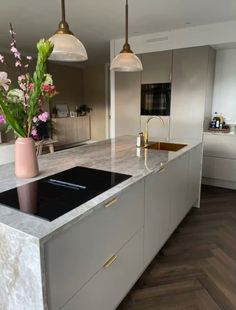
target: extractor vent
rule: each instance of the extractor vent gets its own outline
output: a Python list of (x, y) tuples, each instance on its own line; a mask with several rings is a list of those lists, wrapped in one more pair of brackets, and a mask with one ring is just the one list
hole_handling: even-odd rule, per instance
[(159, 42), (166, 41), (170, 38), (167, 36), (162, 36), (164, 37), (153, 38), (147, 39), (146, 42), (148, 43)]

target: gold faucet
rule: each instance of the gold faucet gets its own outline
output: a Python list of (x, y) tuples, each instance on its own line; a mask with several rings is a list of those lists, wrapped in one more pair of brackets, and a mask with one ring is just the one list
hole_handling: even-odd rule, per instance
[(165, 126), (165, 124), (163, 119), (159, 116), (151, 116), (153, 117), (149, 117), (146, 122), (145, 132), (144, 137), (144, 145), (147, 146), (148, 144), (149, 135), (148, 130), (148, 125), (149, 121), (155, 118), (159, 119), (161, 122), (164, 128)]

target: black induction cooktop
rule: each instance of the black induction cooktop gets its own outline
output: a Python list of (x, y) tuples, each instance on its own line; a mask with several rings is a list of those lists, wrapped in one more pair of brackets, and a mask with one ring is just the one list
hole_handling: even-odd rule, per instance
[(122, 174), (78, 166), (73, 168), (27, 184), (4, 192), (0, 193), (0, 203), (2, 204), (19, 210), (51, 221), (66, 213), (98, 195), (131, 177), (131, 175)]

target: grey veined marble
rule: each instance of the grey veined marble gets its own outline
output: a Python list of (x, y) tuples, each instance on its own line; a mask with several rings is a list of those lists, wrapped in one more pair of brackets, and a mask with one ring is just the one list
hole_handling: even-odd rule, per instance
[(44, 309), (43, 302), (43, 292), (41, 274), (41, 268), (40, 255), (39, 240), (23, 233), (0, 224), (0, 310), (18, 310), (29, 309), (33, 310)]
[(189, 145), (177, 152), (173, 152), (138, 149), (136, 147), (136, 137), (130, 136), (125, 136), (114, 139), (102, 141), (84, 146), (66, 150), (47, 155), (40, 156), (39, 161), (40, 174), (37, 178), (31, 179), (16, 179), (14, 175), (14, 164), (8, 164), (0, 166), (0, 192), (13, 188), (19, 185), (25, 184), (44, 177), (73, 167), (78, 165), (93, 168), (128, 174), (133, 176), (127, 180), (62, 216), (51, 222), (27, 214), (4, 206), (0, 204), (0, 310), (43, 310), (47, 309), (46, 302), (46, 296), (44, 296), (44, 279), (43, 244), (63, 230), (77, 222), (101, 206), (108, 200), (122, 191), (126, 188), (149, 174), (159, 170), (161, 166), (181, 155), (202, 142), (199, 141), (172, 141), (175, 142), (184, 142)]

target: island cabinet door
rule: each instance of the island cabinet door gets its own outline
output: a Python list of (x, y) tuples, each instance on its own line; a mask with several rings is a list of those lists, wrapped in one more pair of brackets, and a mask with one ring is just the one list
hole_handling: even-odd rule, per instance
[(188, 183), (189, 151), (170, 163), (171, 171), (171, 187), (172, 185), (171, 194), (171, 198), (170, 221), (170, 225), (169, 229), (170, 235), (174, 231), (185, 216), (189, 209), (188, 201), (187, 197), (189, 188)]
[(145, 185), (145, 215), (144, 238), (144, 263), (146, 267), (163, 245), (168, 238), (168, 234), (170, 214), (170, 194), (171, 188), (170, 184), (171, 180), (169, 165), (158, 172), (150, 175), (146, 178)]
[[(58, 310), (69, 300), (100, 270), (101, 266), (125, 244), (143, 226), (144, 216), (144, 181), (139, 181), (126, 189), (117, 196), (110, 198), (101, 206), (76, 223), (72, 223), (46, 242), (44, 249), (45, 253), (44, 257), (46, 273), (47, 296), (48, 306), (50, 310)], [(78, 309), (84, 310), (82, 307)]]
[(140, 229), (123, 247), (102, 265), (100, 271), (60, 310), (114, 310), (122, 300), (139, 277), (143, 268), (143, 229)]
[(188, 189), (187, 193), (188, 201), (188, 205), (189, 209), (193, 206), (198, 206), (200, 195), (201, 176), (202, 164), (202, 144), (198, 146), (189, 151), (189, 159), (188, 180)]

